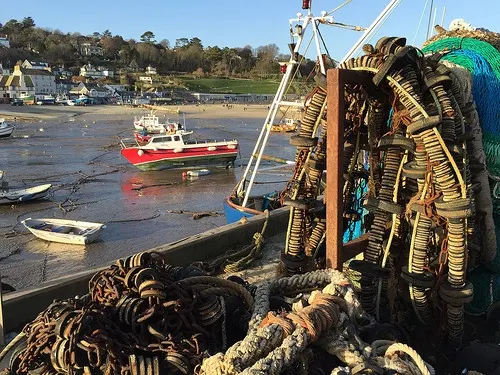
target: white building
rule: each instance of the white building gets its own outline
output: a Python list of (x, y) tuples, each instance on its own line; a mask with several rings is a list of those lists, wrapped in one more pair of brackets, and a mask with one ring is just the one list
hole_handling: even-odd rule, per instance
[(92, 44), (87, 42), (88, 43), (82, 43), (80, 46), (80, 54), (83, 56), (89, 56), (94, 55), (103, 56), (103, 48), (93, 45)]
[(20, 67), (16, 65), (14, 68), (14, 72), (10, 75), (3, 75), (0, 80), (0, 98), (8, 101), (13, 98), (25, 97), (30, 96), (34, 96), (35, 92), (35, 86), (31, 77), (31, 76), (21, 73)]
[(115, 71), (104, 68), (101, 72), (102, 76), (105, 77), (114, 78), (114, 72)]
[(51, 72), (47, 70), (33, 69), (25, 69), (21, 68), (18, 70), (16, 70), (17, 65), (14, 69), (13, 75), (19, 75), (23, 74), (31, 77), (35, 88), (36, 93), (51, 94), (56, 93), (56, 88), (55, 75)]
[(8, 38), (4, 37), (0, 37), (0, 47), (10, 48), (10, 44)]
[(145, 71), (145, 74), (150, 75), (156, 75), (157, 73), (157, 71), (155, 67), (148, 66)]
[(21, 64), (21, 68), (32, 69), (42, 70), (46, 70), (51, 71), (51, 68), (50, 68), (48, 63), (47, 62), (39, 61), (32, 61), (26, 60)]
[(148, 76), (140, 76), (139, 79), (140, 81), (145, 82), (151, 84), (152, 84), (152, 78)]
[(99, 78), (103, 77), (103, 75), (101, 71), (94, 67), (90, 64), (86, 64), (80, 68), (80, 76), (94, 78)]

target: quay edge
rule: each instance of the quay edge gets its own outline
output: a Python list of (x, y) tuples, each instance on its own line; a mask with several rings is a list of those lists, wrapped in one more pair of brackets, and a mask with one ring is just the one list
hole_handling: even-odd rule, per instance
[[(171, 264), (177, 266), (186, 266), (196, 261), (207, 261), (225, 253), (229, 250), (238, 248), (251, 243), (254, 233), (260, 232), (266, 219), (265, 215), (258, 215), (248, 219), (245, 223), (238, 222), (226, 225), (167, 244), (144, 251), (155, 251), (167, 255), (167, 261)], [(3, 310), (4, 332), (20, 331), (25, 324), (32, 320), (54, 300), (61, 300), (88, 293), (88, 284), (93, 274), (108, 267), (99, 267), (75, 274), (55, 279), (42, 283), (37, 286), (3, 295)], [(269, 237), (281, 233), (285, 233), (288, 222), (288, 206), (270, 212), (265, 237)]]

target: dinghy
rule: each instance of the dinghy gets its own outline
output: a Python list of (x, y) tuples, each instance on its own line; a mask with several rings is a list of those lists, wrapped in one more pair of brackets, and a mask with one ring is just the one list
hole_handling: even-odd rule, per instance
[[(43, 185), (33, 186), (35, 187), (16, 189), (8, 188), (4, 189), (0, 188), (0, 204), (14, 203), (19, 202), (24, 202), (44, 198), (48, 194), (52, 184), (44, 184)], [(7, 185), (4, 183), (2, 187)]]
[(53, 242), (58, 242), (62, 243), (83, 245), (88, 244), (96, 240), (100, 236), (102, 231), (105, 227), (105, 225), (101, 223), (97, 223), (60, 219), (45, 218), (35, 219), (28, 218), (28, 219), (22, 221), (22, 223), (32, 234), (41, 239)]
[(4, 118), (0, 118), (0, 138), (9, 137), (12, 133), (14, 129), (14, 126), (12, 125), (8, 125), (5, 120)]
[(201, 176), (208, 175), (211, 173), (210, 170), (206, 169), (201, 169), (197, 170), (191, 170), (186, 173), (188, 177), (197, 177)]

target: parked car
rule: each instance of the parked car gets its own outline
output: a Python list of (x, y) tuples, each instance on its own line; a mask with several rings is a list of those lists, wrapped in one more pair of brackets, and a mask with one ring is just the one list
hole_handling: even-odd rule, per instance
[(24, 105), (24, 101), (21, 99), (14, 99), (11, 103), (12, 106), (22, 106)]

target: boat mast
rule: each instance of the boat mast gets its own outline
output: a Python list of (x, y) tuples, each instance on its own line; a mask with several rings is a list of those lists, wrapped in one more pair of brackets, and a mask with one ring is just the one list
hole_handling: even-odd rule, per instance
[[(290, 19), (289, 23), (298, 22), (296, 29), (301, 31), (294, 34), (297, 38), (297, 42), (294, 47), (289, 60), (286, 65), (286, 71), (281, 81), (261, 131), (242, 178), (238, 186), (237, 191), (238, 196), (243, 191), (246, 179), (255, 158), (254, 155), (257, 155), (254, 168), (246, 191), (242, 206), (246, 207), (251, 189), (259, 166), (270, 134), (271, 126), (274, 122), (279, 107), (284, 104), (292, 104), (287, 102), (283, 102), (282, 99), (295, 66), (300, 62), (295, 59), (296, 55), (297, 57), (304, 38), (304, 33), (308, 26), (312, 24), (312, 28), (321, 69), (324, 74), (325, 70), (324, 63), (321, 57), (321, 50), (316, 23), (317, 21), (330, 23), (333, 22), (333, 17), (324, 15), (320, 17), (314, 17), (309, 6), (307, 15), (305, 16), (298, 12), (296, 19)], [(302, 103), (293, 103), (294, 105), (302, 107)]]
[[(295, 66), (299, 63), (294, 57), (300, 56), (298, 52), (303, 41), (303, 36), (310, 23), (315, 41), (317, 57), (320, 65), (321, 73), (326, 74), (324, 63), (322, 56), (317, 25), (318, 22), (329, 24), (333, 24), (333, 17), (329, 16), (327, 12), (321, 12), (321, 17), (313, 17), (310, 6), (307, 7), (308, 12), (305, 17), (301, 13), (297, 13), (297, 18), (289, 20), (290, 24), (297, 22), (300, 32), (293, 34), (298, 38), (291, 55), (290, 59), (286, 65), (286, 71), (281, 81), (253, 151), (244, 173), (237, 187), (236, 193), (238, 197), (244, 191), (244, 199), (243, 198), (242, 207), (246, 207), (257, 172), (269, 137), (272, 124), (273, 124), (278, 110), (281, 105), (293, 105), (303, 107), (303, 103), (294, 103), (282, 101), (284, 93)], [(345, 61), (353, 55), (358, 49), (388, 17), (397, 6), (401, 0), (391, 0), (384, 10), (380, 14), (349, 51), (340, 62), (341, 63)], [(252, 172), (247, 189), (243, 190), (245, 187), (245, 181), (255, 160), (255, 164)], [(256, 160), (254, 157), (259, 149)], [(347, 0), (342, 6), (349, 2)]]

